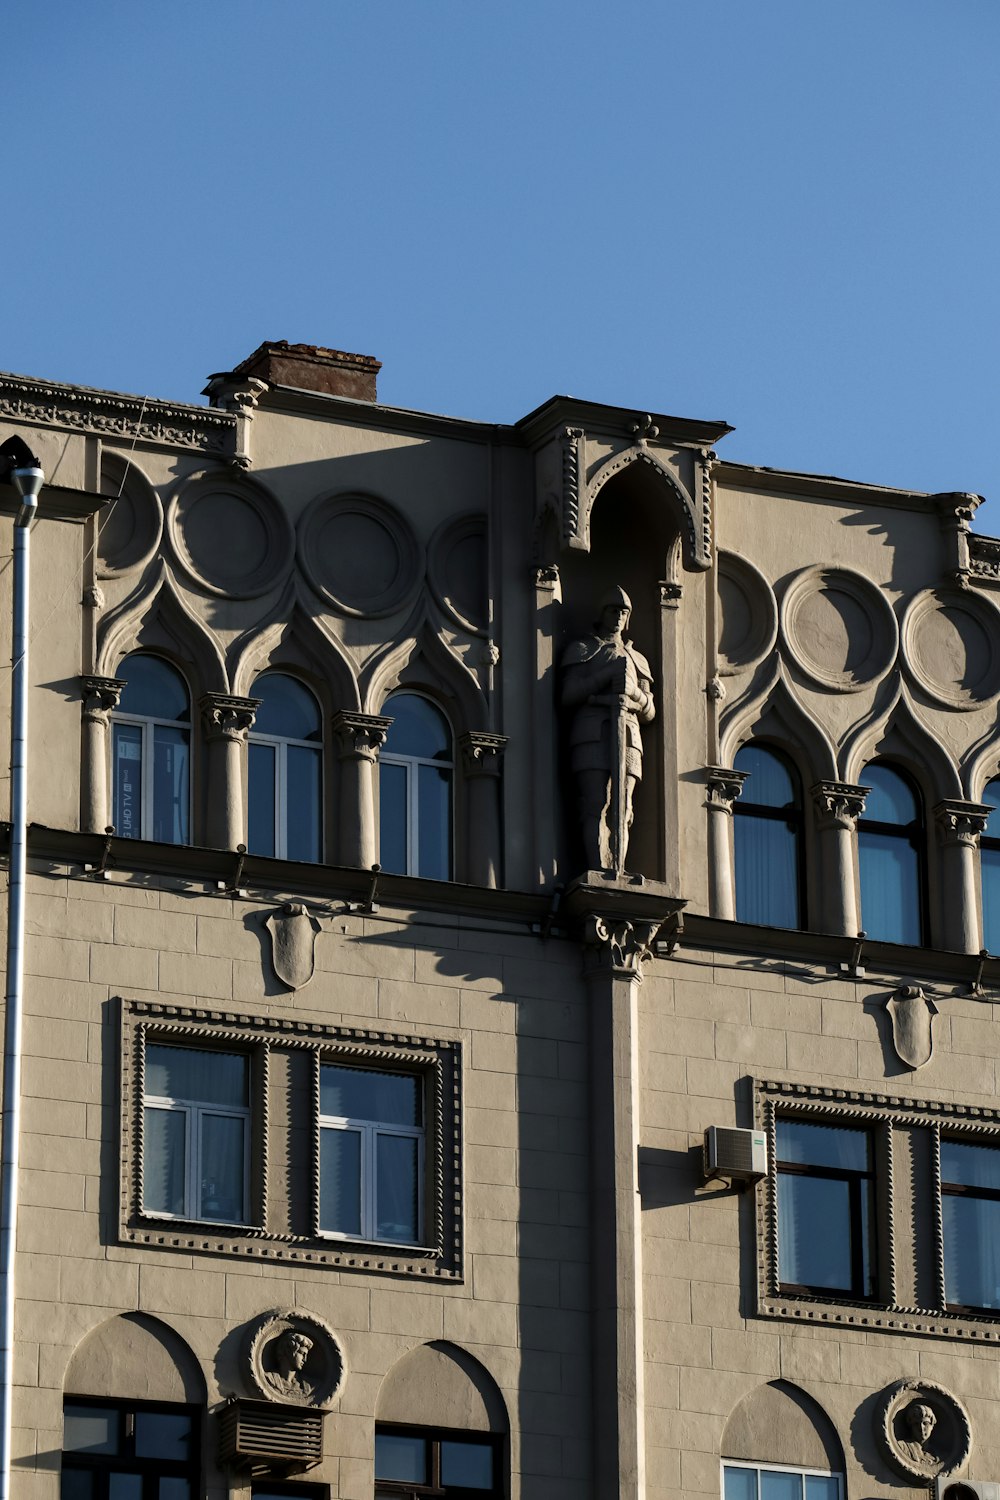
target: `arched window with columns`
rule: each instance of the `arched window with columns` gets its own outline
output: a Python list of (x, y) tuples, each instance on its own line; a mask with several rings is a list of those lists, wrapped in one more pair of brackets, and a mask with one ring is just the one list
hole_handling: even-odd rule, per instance
[(858, 822), (858, 837), (862, 927), (869, 939), (918, 946), (927, 941), (926, 833), (922, 797), (910, 776), (895, 764), (875, 760), (864, 769), (860, 781), (869, 788), (864, 811)]
[(250, 695), (259, 701), (248, 744), (248, 849), (255, 854), (305, 862), (319, 862), (322, 857), (322, 801), (323, 741), (321, 712), (315, 696), (301, 681), (281, 672), (269, 671), (256, 678)]
[(452, 879), (454, 864), (454, 824), (453, 801), (454, 752), (452, 732), (444, 715), (426, 696), (410, 691), (400, 691), (388, 697), (381, 712), (392, 719), (380, 757), (379, 788), (380, 863), (386, 871), (443, 880)]
[(735, 756), (734, 769), (746, 776), (741, 793), (734, 805), (734, 845), (736, 916), (738, 921), (791, 929), (801, 928), (805, 920), (802, 793), (799, 775), (787, 755), (769, 745), (756, 742), (745, 745)]
[(118, 670), (124, 685), (112, 719), (113, 808), (111, 817), (118, 836), (176, 844), (189, 843), (191, 790), (190, 761), (190, 694), (182, 674), (164, 659), (143, 651), (126, 656)]
[(983, 944), (992, 954), (1000, 953), (1000, 776), (990, 781), (983, 792), (983, 803), (991, 807), (980, 842), (983, 931)]

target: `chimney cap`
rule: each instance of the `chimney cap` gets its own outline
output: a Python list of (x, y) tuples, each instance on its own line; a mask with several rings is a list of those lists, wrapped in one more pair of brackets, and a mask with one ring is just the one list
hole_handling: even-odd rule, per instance
[(305, 344), (293, 344), (286, 340), (264, 342), (236, 366), (232, 373), (256, 376), (270, 383), (372, 402), (376, 400), (376, 379), (382, 363), (371, 356)]

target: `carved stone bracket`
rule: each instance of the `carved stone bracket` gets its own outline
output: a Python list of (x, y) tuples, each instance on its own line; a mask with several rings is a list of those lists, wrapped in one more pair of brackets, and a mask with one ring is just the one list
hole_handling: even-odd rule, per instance
[(993, 808), (987, 805), (959, 800), (945, 800), (935, 806), (933, 813), (940, 842), (945, 846), (958, 844), (973, 848), (977, 847)]
[(707, 766), (705, 770), (707, 790), (707, 804), (710, 809), (731, 814), (735, 800), (739, 797), (749, 773), (718, 766)]
[(208, 396), (212, 407), (234, 414), (236, 418), (236, 442), (232, 462), (239, 468), (250, 469), (252, 461), (249, 449), (250, 425), (260, 396), (267, 390), (267, 382), (252, 376), (232, 373), (211, 375), (203, 394)]
[(663, 580), (659, 584), (661, 604), (663, 607), (676, 610), (679, 606), (682, 596), (682, 586), (676, 582)]
[(591, 913), (586, 920), (584, 935), (586, 967), (592, 971), (609, 972), (638, 980), (642, 980), (642, 967), (653, 955), (653, 944), (663, 923), (661, 919), (638, 919), (632, 920)]
[(104, 592), (98, 584), (93, 584), (84, 589), (82, 597), (82, 603), (84, 607), (100, 611), (105, 607), (106, 600)]
[(385, 743), (388, 731), (393, 721), (391, 717), (371, 715), (342, 710), (333, 717), (332, 725), (338, 744), (339, 753), (342, 759), (360, 759), (375, 762), (382, 747)]
[(858, 818), (863, 814), (866, 798), (871, 788), (830, 780), (824, 780), (816, 783), (810, 790), (816, 812), (819, 828), (838, 827), (851, 832), (855, 831)]
[(207, 739), (222, 739), (240, 743), (253, 726), (256, 712), (261, 700), (218, 693), (205, 693), (199, 702)]
[(499, 776), (501, 767), (501, 759), (508, 741), (506, 736), (484, 732), (470, 731), (463, 735), (459, 741), (465, 777), (488, 776)]
[(560, 572), (558, 566), (553, 563), (537, 567), (533, 571), (533, 577), (536, 590), (545, 593), (549, 593), (558, 598), (560, 597)]
[(83, 715), (85, 722), (107, 724), (110, 713), (118, 707), (122, 690), (127, 685), (124, 679), (91, 675), (83, 675), (80, 679), (83, 704)]

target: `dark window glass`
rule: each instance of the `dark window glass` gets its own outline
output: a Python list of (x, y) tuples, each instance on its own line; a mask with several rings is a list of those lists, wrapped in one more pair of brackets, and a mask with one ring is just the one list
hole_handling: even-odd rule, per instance
[(867, 1130), (809, 1123), (796, 1119), (781, 1119), (776, 1128), (779, 1281), (785, 1289), (866, 1298), (874, 1296), (874, 1179), (871, 1136)]
[(385, 746), (394, 754), (451, 762), (450, 735), (446, 721), (438, 709), (421, 695), (407, 693), (398, 693), (387, 699), (383, 712), (393, 719)]
[(378, 1429), (375, 1441), (376, 1500), (417, 1499), (422, 1493), (464, 1500), (470, 1496), (499, 1497), (501, 1493), (500, 1451), (497, 1438), (423, 1429)]
[(421, 1484), (428, 1484), (428, 1444), (425, 1438), (410, 1435), (381, 1433), (376, 1435), (375, 1452), (375, 1473), (377, 1479), (401, 1480)]
[(422, 1122), (422, 1081), (416, 1076), (342, 1067), (324, 1064), (321, 1069), (321, 1114), (356, 1120), (376, 1121), (389, 1125), (419, 1126)]
[(277, 813), (277, 748), (271, 745), (254, 743), (251, 739), (248, 746), (249, 785), (248, 790), (248, 847), (250, 851), (268, 857), (274, 857), (276, 850)]
[(251, 696), (261, 700), (255, 715), (254, 732), (277, 738), (322, 741), (320, 710), (316, 700), (308, 689), (295, 679), (281, 673), (266, 673), (256, 679), (251, 690)]
[(746, 745), (736, 754), (735, 769), (749, 773), (741, 794), (734, 804), (734, 835), (737, 920), (754, 924), (797, 929), (802, 923), (802, 811), (798, 777), (791, 766), (779, 752), (760, 745)]
[(386, 700), (383, 712), (393, 720), (380, 756), (380, 862), (385, 870), (435, 879), (451, 879), (452, 869), (453, 821), (452, 806), (453, 776), (451, 732), (441, 711), (418, 694), (398, 693)]
[(924, 942), (925, 877), (924, 872), (924, 831), (920, 800), (915, 789), (901, 771), (887, 764), (873, 763), (863, 773), (864, 784), (870, 787), (864, 814), (858, 821), (858, 831), (862, 916), (862, 926), (869, 937), (877, 940), (917, 946)]
[(189, 842), (190, 764), (189, 696), (185, 681), (173, 667), (157, 657), (136, 653), (126, 658), (119, 669), (126, 684), (113, 717), (112, 757), (113, 761), (113, 823), (120, 836), (178, 844)]
[(100, 1402), (72, 1396), (65, 1401), (61, 1489), (61, 1500), (193, 1500), (198, 1485), (200, 1465), (199, 1414), (195, 1408), (139, 1402)]
[(189, 719), (189, 698), (186, 684), (178, 671), (161, 658), (143, 653), (137, 653), (125, 658), (119, 669), (119, 675), (127, 684), (122, 690), (117, 711), (135, 717), (163, 720), (185, 721)]
[(995, 1310), (1000, 1308), (1000, 1148), (942, 1138), (941, 1144), (942, 1218), (945, 1258), (946, 1301), (951, 1307)]
[(255, 854), (318, 863), (322, 853), (322, 726), (319, 706), (311, 692), (295, 679), (280, 673), (269, 672), (255, 680), (251, 695), (261, 700), (249, 739), (248, 780), (248, 848)]
[(465, 1441), (443, 1440), (441, 1444), (441, 1479), (442, 1485), (487, 1490), (493, 1487), (493, 1446)]
[(983, 919), (983, 943), (991, 953), (1000, 953), (1000, 777), (988, 783), (983, 795), (983, 802), (993, 808), (980, 842)]

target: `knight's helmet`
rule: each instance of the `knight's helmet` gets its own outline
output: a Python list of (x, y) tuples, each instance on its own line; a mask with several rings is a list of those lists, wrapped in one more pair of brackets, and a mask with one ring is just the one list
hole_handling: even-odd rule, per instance
[(621, 586), (613, 586), (599, 600), (597, 624), (602, 624), (604, 615), (608, 609), (624, 610), (628, 613), (623, 628), (627, 628), (632, 610), (632, 604), (629, 596)]

